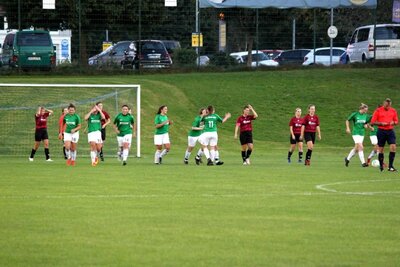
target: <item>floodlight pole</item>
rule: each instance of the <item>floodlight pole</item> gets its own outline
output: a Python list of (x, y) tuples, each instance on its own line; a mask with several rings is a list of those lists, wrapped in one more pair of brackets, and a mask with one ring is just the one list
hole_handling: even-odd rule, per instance
[[(330, 66), (332, 66), (332, 62), (333, 50), (333, 38), (330, 38)], [(331, 26), (333, 26), (333, 8), (331, 8)]]
[(195, 31), (198, 36), (198, 42), (196, 48), (197, 62), (197, 66), (199, 69), (200, 65), (200, 53), (199, 49), (200, 43), (200, 37), (199, 16), (199, 0), (196, 0), (195, 21), (196, 19), (195, 26)]
[(21, 30), (21, 0), (18, 0), (18, 30)]

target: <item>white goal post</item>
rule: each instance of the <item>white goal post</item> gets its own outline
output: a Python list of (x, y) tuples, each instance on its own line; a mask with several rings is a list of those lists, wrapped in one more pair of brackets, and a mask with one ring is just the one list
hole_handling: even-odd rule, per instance
[(141, 141), (140, 143), (141, 137), (141, 86), (137, 84), (37, 84), (15, 83), (0, 83), (0, 87), (38, 87), (45, 88), (49, 87), (82, 88), (110, 88), (114, 89), (121, 88), (132, 89), (132, 88), (136, 89), (136, 116), (135, 121), (137, 128), (136, 134), (137, 150), (137, 157), (141, 157)]

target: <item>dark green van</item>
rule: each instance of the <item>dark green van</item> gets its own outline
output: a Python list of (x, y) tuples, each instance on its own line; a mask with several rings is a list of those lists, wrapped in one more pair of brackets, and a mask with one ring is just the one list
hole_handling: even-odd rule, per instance
[(20, 31), (16, 31), (8, 33), (5, 38), (2, 48), (3, 50), (2, 61), (4, 66), (15, 68), (21, 68), (25, 69), (34, 68), (49, 69), (56, 65), (56, 57), (55, 50), (49, 32), (42, 30), (24, 30)]

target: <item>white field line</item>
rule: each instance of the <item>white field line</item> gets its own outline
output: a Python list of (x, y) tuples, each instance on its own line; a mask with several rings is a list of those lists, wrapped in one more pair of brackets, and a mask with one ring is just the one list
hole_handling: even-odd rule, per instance
[(343, 181), (339, 182), (331, 183), (316, 185), (315, 189), (321, 190), (326, 192), (342, 194), (351, 195), (371, 195), (388, 194), (386, 195), (395, 194), (400, 194), (400, 191), (388, 191), (368, 192), (355, 192), (341, 191), (334, 189), (334, 186), (338, 185), (351, 184), (372, 183), (380, 183), (385, 182), (400, 181), (400, 179), (386, 179), (384, 180), (365, 180), (347, 181)]

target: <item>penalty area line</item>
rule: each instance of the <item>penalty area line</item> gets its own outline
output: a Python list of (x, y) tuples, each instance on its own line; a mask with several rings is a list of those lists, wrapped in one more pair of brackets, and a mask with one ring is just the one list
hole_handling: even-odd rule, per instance
[(400, 194), (400, 191), (388, 191), (366, 192), (357, 192), (341, 191), (334, 188), (337, 185), (353, 184), (370, 183), (378, 183), (385, 182), (400, 181), (400, 179), (387, 179), (383, 180), (363, 180), (347, 181), (343, 181), (332, 183), (331, 183), (316, 185), (315, 188), (322, 191), (330, 193), (342, 194), (349, 195), (369, 195), (367, 196), (376, 195), (395, 195)]

